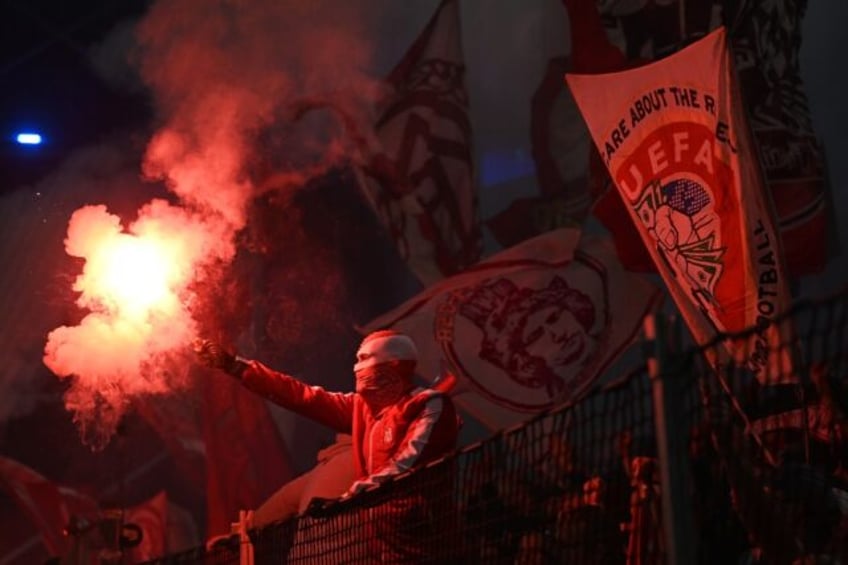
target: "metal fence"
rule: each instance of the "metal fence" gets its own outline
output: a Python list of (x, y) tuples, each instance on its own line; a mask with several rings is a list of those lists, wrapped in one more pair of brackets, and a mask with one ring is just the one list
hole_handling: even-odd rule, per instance
[(704, 348), (683, 347), (680, 326), (659, 318), (646, 327), (648, 336), (644, 366), (574, 403), (570, 403), (348, 501), (313, 505), (307, 513), (293, 520), (255, 530), (243, 519), (243, 533), (212, 549), (201, 548), (161, 558), (151, 563), (411, 563), (631, 563), (842, 563), (848, 555), (848, 453), (845, 449), (848, 426), (848, 382), (845, 378), (848, 291), (822, 301), (798, 303), (781, 322), (794, 325), (794, 335), (779, 346), (791, 354), (792, 362), (764, 377), (716, 352), (738, 349), (762, 328), (717, 340)]

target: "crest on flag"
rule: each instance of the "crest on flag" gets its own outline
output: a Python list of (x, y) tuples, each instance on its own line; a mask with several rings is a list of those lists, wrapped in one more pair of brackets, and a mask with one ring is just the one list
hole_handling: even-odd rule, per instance
[[(517, 278), (501, 277), (484, 280), (479, 284), (449, 296), (437, 309), (441, 325), (437, 330), (444, 354), (458, 370), (497, 403), (511, 408), (531, 410), (549, 408), (569, 390), (583, 388), (592, 356), (608, 329), (608, 304), (606, 274), (579, 254), (570, 268), (581, 270), (580, 286), (592, 285), (601, 292), (569, 286), (568, 280), (552, 272), (549, 278), (524, 282)], [(482, 360), (504, 374), (492, 386), (483, 386), (473, 372), (464, 369), (470, 361)], [(475, 348), (458, 350), (454, 346), (454, 332), (459, 324), (479, 331)], [(523, 389), (523, 394), (515, 396), (515, 389)], [(453, 316), (445, 315), (445, 310), (456, 312)]]
[[(772, 201), (788, 273), (797, 276), (821, 271), (834, 254), (838, 238), (833, 237), (829, 214), (833, 204), (827, 180), (823, 151), (815, 135), (800, 70), (799, 53), (802, 40), (802, 23), (806, 8), (806, 0), (722, 2), (718, 0), (695, 2), (625, 2), (618, 0), (564, 0), (569, 12), (575, 65), (573, 71), (579, 73), (606, 73), (632, 67), (673, 53), (692, 39), (706, 35), (723, 24), (734, 31), (729, 36), (741, 91), (769, 196)], [(614, 234), (623, 263), (632, 270), (653, 271), (648, 257), (628, 229), (620, 229), (620, 202), (614, 193), (606, 195), (595, 213)], [(684, 21), (675, 15), (685, 3)]]
[(581, 238), (579, 230), (566, 228), (545, 233), (491, 257), (468, 270), (444, 280), (369, 324), (365, 331), (390, 327), (411, 336), (419, 347), (419, 373), (428, 379), (437, 379), (445, 362), (458, 382), (450, 392), (459, 406), (491, 429), (502, 429), (586, 392), (635, 337), (644, 315), (659, 302), (659, 290), (639, 275), (624, 272), (615, 259), (613, 248), (606, 239)]

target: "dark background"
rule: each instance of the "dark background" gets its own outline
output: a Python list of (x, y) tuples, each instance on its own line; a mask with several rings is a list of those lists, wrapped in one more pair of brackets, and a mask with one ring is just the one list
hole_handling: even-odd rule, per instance
[[(72, 2), (2, 0), (0, 7), (0, 244), (0, 455), (18, 459), (61, 484), (97, 485), (100, 497), (124, 504), (138, 502), (166, 484), (178, 503), (193, 511), (203, 512), (203, 490), (174, 466), (157, 434), (131, 412), (111, 445), (96, 456), (79, 443), (77, 432), (61, 402), (62, 384), (39, 363), (46, 334), (32, 320), (54, 319), (58, 311), (66, 324), (79, 314), (70, 306), (69, 286), (77, 265), (62, 254), (62, 241), (70, 212), (91, 200), (105, 199), (116, 212), (129, 214), (150, 197), (167, 195), (161, 186), (139, 181), (139, 158), (158, 121), (153, 99), (132, 71), (131, 27), (154, 3), (142, 0), (76, 0)], [(481, 179), (481, 202), (484, 218), (503, 207), (514, 194), (496, 190), (500, 183), (532, 167), (525, 131), (527, 116), (515, 108), (536, 87), (543, 53), (552, 51), (558, 29), (546, 19), (546, 1), (525, 2), (477, 0), (463, 3), (464, 37), (477, 160)], [(362, 323), (403, 298), (412, 289), (409, 279), (385, 276), (400, 267), (392, 262), (391, 251), (353, 191), (326, 193), (319, 188), (300, 198), (303, 214), (291, 232), (276, 235), (302, 244), (291, 260), (305, 269), (317, 257), (325, 263), (346, 264), (348, 296), (359, 296), (359, 301), (340, 301), (339, 295), (302, 285), (294, 297), (315, 312), (303, 347), (282, 359), (292, 370), (321, 368), (340, 373), (322, 384), (344, 386), (355, 337), (350, 321)], [(842, 249), (848, 248), (845, 184), (848, 180), (848, 111), (845, 104), (848, 4), (842, 0), (811, 1), (804, 24), (801, 65), (815, 127), (827, 153), (834, 208)], [(437, 1), (390, 3), (361, 1), (364, 19), (373, 33), (373, 74), (384, 73), (429, 17)], [(276, 414), (298, 470), (306, 469), (329, 435), (287, 415)], [(820, 296), (845, 282), (845, 259), (837, 256), (824, 274), (804, 278), (798, 287), (802, 296)], [(8, 498), (0, 498), (0, 524), (10, 525), (0, 538), (25, 542), (34, 530), (18, 520)], [(41, 147), (23, 147), (13, 142), (14, 135), (25, 128), (39, 131), (46, 139)], [(356, 258), (365, 248), (372, 270), (357, 270)], [(333, 230), (323, 229), (325, 213), (339, 219)], [(358, 243), (338, 226), (357, 226)], [(103, 145), (118, 149), (99, 158)], [(519, 187), (532, 191), (531, 177)], [(111, 183), (116, 177), (127, 179), (120, 187)]]

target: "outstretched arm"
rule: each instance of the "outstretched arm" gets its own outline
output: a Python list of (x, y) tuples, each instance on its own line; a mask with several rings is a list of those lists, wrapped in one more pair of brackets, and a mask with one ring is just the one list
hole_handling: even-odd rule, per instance
[(245, 387), (265, 398), (283, 407), (328, 426), (341, 433), (351, 433), (354, 393), (329, 392), (320, 387), (310, 386), (287, 374), (270, 369), (258, 361), (243, 359), (228, 352), (219, 345), (208, 340), (200, 340), (195, 345), (195, 350), (202, 363), (206, 366), (219, 369), (240, 380)]
[(242, 375), (241, 381), (249, 389), (280, 406), (286, 408), (325, 425), (341, 433), (351, 433), (353, 413), (354, 393), (329, 392), (321, 387), (308, 385), (289, 375), (271, 369), (257, 361), (248, 361), (247, 366)]

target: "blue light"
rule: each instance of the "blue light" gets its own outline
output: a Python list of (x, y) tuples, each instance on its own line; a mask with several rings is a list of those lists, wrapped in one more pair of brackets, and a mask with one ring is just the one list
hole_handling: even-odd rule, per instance
[(535, 174), (535, 163), (530, 155), (523, 150), (507, 149), (486, 151), (483, 155), (479, 170), (479, 178), (482, 186), (486, 187), (507, 182), (514, 180), (531, 176)]
[(42, 137), (39, 133), (24, 132), (17, 134), (16, 139), (17, 143), (24, 145), (38, 145), (42, 143)]

